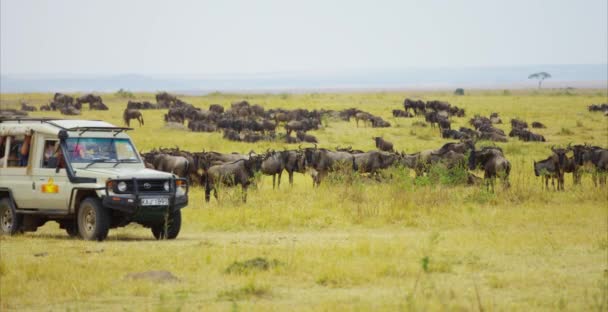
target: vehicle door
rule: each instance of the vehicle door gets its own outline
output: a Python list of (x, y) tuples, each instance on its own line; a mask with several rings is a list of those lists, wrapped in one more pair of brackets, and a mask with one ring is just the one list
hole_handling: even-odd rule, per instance
[(56, 138), (41, 137), (36, 143), (36, 152), (33, 159), (32, 169), (33, 185), (34, 191), (32, 195), (35, 199), (37, 208), (44, 210), (67, 210), (69, 202), (71, 187), (65, 168), (57, 168), (58, 163), (62, 163), (59, 158), (64, 156), (57, 152), (59, 144)]

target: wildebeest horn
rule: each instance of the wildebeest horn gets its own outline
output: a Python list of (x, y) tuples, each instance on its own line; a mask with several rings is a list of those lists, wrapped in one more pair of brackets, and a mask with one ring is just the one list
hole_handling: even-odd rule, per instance
[(298, 147), (301, 151), (302, 148), (300, 143)]
[(552, 151), (555, 152), (555, 145), (552, 145), (551, 148)]
[(317, 145), (318, 144), (314, 143), (314, 148), (317, 149)]

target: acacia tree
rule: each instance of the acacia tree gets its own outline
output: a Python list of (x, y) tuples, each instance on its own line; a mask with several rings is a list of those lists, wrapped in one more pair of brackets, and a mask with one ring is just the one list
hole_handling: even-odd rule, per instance
[(529, 75), (528, 79), (537, 79), (539, 80), (538, 85), (538, 89), (542, 88), (541, 87), (542, 81), (546, 79), (551, 78), (551, 76), (549, 73), (545, 72), (538, 72), (530, 75)]

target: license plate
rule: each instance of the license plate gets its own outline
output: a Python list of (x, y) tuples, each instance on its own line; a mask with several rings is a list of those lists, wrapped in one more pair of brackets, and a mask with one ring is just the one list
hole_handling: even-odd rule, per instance
[(141, 205), (144, 206), (165, 206), (169, 205), (169, 199), (165, 197), (160, 197), (162, 198), (142, 198), (141, 201)]

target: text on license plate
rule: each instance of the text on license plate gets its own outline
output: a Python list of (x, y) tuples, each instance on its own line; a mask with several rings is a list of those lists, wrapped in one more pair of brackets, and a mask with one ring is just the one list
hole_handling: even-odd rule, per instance
[(169, 199), (165, 197), (160, 197), (162, 198), (142, 198), (141, 201), (141, 205), (144, 206), (164, 206), (169, 205)]

